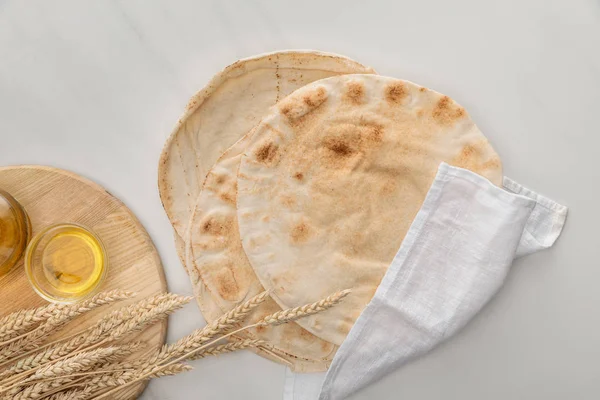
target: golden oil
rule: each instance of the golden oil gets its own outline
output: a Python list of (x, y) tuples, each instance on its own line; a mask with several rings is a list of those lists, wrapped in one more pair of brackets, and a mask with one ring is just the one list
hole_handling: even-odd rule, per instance
[(14, 197), (4, 190), (0, 189), (0, 276), (6, 274), (22, 257), (30, 237), (31, 228), (28, 216), (23, 208)]
[(74, 224), (61, 224), (48, 227), (33, 238), (27, 249), (25, 260), (27, 274), (33, 287), (42, 297), (55, 302), (74, 302), (82, 299), (93, 293), (104, 278), (108, 264), (106, 252), (100, 239), (90, 230), (82, 226)]

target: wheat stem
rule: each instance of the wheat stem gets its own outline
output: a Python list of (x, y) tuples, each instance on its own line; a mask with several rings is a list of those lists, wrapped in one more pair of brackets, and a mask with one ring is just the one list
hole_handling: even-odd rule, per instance
[(58, 362), (47, 365), (41, 368), (29, 377), (19, 382), (15, 383), (10, 386), (1, 388), (0, 393), (36, 380), (58, 377), (75, 373), (75, 371), (84, 371), (89, 369), (99, 362), (110, 358), (119, 351), (120, 347), (107, 347), (87, 352), (81, 353)]
[(34, 349), (38, 347), (43, 339), (56, 330), (77, 316), (85, 312), (106, 304), (131, 297), (133, 293), (120, 290), (115, 290), (107, 292), (103, 292), (89, 299), (77, 304), (64, 305), (60, 308), (53, 308), (52, 313), (41, 326), (37, 328), (25, 336), (9, 344), (8, 347), (0, 348), (0, 366), (10, 363), (14, 361), (15, 355), (19, 358), (22, 352)]
[(303, 306), (281, 311), (270, 315), (258, 322), (238, 329), (223, 336), (213, 340), (204, 345), (190, 351), (163, 365), (156, 366), (135, 379), (130, 381), (125, 384), (94, 397), (96, 400), (104, 398), (136, 382), (147, 379), (153, 374), (163, 369), (187, 359), (194, 354), (214, 344), (219, 341), (243, 331), (249, 329), (260, 326), (271, 325), (277, 325), (295, 320), (327, 310), (337, 304), (351, 292), (348, 289), (331, 295), (321, 301)]
[(22, 377), (25, 371), (34, 370), (47, 362), (60, 360), (71, 355), (75, 349), (75, 353), (92, 350), (104, 344), (118, 340), (127, 334), (141, 329), (159, 320), (180, 308), (185, 304), (191, 301), (192, 297), (186, 297), (168, 293), (161, 293), (128, 306), (114, 311), (96, 323), (93, 327), (82, 332), (80, 336), (75, 336), (66, 342), (56, 345), (41, 352), (18, 363), (0, 375), (5, 378), (18, 373), (17, 377)]
[[(5, 316), (0, 319), (0, 340), (7, 340), (25, 331), (29, 330), (32, 326), (45, 321), (54, 316), (60, 315), (70, 309), (79, 309), (84, 303), (91, 309), (102, 305), (129, 298), (135, 295), (134, 293), (118, 289), (101, 293), (79, 304), (51, 304), (41, 307), (35, 309), (23, 310)], [(4, 344), (0, 342), (0, 346)]]
[(283, 310), (267, 316), (257, 323), (260, 326), (266, 326), (268, 325), (275, 326), (279, 325), (322, 312), (342, 301), (346, 296), (350, 294), (351, 290), (345, 290), (333, 294), (317, 302), (294, 308)]
[(257, 347), (266, 343), (262, 341), (254, 339), (244, 339), (246, 340), (237, 341), (209, 348), (201, 352), (195, 354), (188, 359), (191, 360), (195, 360), (203, 358), (210, 356), (215, 356), (232, 352), (252, 347)]

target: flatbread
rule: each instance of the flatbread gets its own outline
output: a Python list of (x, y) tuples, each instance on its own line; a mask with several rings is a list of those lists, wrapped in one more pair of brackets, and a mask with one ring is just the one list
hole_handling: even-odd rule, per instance
[[(209, 295), (210, 301), (200, 302), (202, 312), (207, 321), (213, 321), (239, 304), (264, 291), (253, 270), (243, 250), (238, 228), (236, 203), (237, 191), (237, 173), (243, 151), (250, 138), (246, 136), (225, 152), (209, 172), (192, 216), (187, 238), (187, 267), (198, 299), (206, 299)], [(242, 336), (262, 339), (272, 346), (270, 353), (265, 353), (270, 359), (273, 352), (286, 361), (294, 370), (304, 372), (326, 371), (338, 347), (316, 337), (295, 323), (289, 323), (275, 327), (261, 327), (250, 330)], [(248, 325), (282, 309), (272, 299), (268, 299), (247, 320)]]
[(315, 82), (298, 90), (279, 103), (259, 124), (241, 162), (238, 178), (238, 221), (244, 249), (253, 268), (264, 287), (273, 291), (272, 296), (283, 309), (309, 303), (336, 291), (349, 288), (353, 291), (339, 306), (315, 316), (298, 320), (299, 324), (322, 339), (340, 345), (361, 312), (372, 297), (419, 209), (442, 161), (480, 173), (499, 186), (503, 177), (500, 158), (462, 107), (448, 97), (406, 81), (373, 75), (344, 75)]
[(293, 91), (313, 81), (341, 74), (354, 73), (375, 73), (372, 69), (343, 56), (321, 52), (300, 50), (276, 52), (239, 60), (214, 76), (210, 82), (190, 100), (183, 115), (165, 145), (159, 163), (159, 191), (163, 206), (176, 232), (176, 243), (181, 259), (185, 250), (182, 238), (186, 231), (189, 219), (207, 172), (221, 154), (254, 127), (271, 106)]

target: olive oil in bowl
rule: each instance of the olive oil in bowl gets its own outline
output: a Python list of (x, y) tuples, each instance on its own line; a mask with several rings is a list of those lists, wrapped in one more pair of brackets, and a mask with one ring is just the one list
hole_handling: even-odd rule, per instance
[(38, 294), (50, 301), (68, 303), (75, 302), (87, 297), (95, 292), (104, 278), (108, 265), (108, 261), (105, 249), (99, 238), (93, 232), (82, 226), (74, 224), (58, 224), (46, 228), (35, 236), (27, 248), (25, 259), (26, 272), (31, 284)]

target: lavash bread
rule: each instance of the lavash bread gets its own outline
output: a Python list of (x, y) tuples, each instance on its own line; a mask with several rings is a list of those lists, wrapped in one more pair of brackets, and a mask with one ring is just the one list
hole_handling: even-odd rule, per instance
[[(187, 267), (203, 316), (209, 321), (215, 320), (241, 303), (264, 291), (247, 259), (242, 247), (238, 229), (236, 204), (237, 192), (237, 173), (242, 154), (250, 138), (250, 134), (241, 139), (222, 155), (207, 175), (203, 189), (200, 194), (190, 221), (187, 239)], [(266, 353), (264, 347), (257, 353), (272, 359), (274, 354), (287, 362), (294, 371), (303, 372), (326, 371), (338, 347), (318, 338), (293, 322), (278, 326), (253, 328), (238, 336), (259, 339), (267, 342), (270, 351)], [(245, 324), (250, 324), (282, 309), (272, 299), (268, 299), (246, 319)]]
[(405, 81), (373, 75), (344, 75), (318, 81), (299, 89), (283, 100), (261, 120), (241, 160), (238, 177), (238, 222), (244, 250), (256, 274), (265, 288), (271, 290), (273, 299), (284, 309), (312, 302), (339, 290), (352, 289), (352, 293), (339, 305), (330, 310), (298, 321), (301, 326), (322, 339), (340, 345), (362, 310), (372, 297), (420, 207), (442, 161), (480, 173), (497, 185), (501, 185), (502, 171), (500, 158), (463, 108), (447, 96)]
[(175, 240), (180, 258), (184, 261), (185, 246), (183, 240), (189, 219), (207, 172), (223, 152), (254, 127), (271, 106), (293, 91), (313, 81), (341, 74), (364, 73), (375, 73), (372, 69), (343, 56), (323, 52), (298, 50), (276, 52), (239, 60), (214, 76), (210, 82), (190, 100), (183, 115), (178, 122), (165, 145), (159, 161), (159, 192), (163, 206), (175, 230)]

